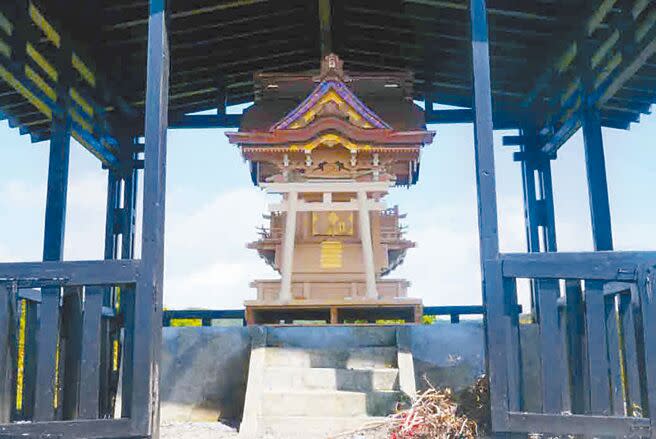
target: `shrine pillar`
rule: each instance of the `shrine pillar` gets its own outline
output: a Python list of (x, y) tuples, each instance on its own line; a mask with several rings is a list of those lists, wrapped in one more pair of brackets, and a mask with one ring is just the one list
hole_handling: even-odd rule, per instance
[(298, 194), (295, 190), (287, 193), (287, 205), (286, 220), (284, 232), (281, 271), (281, 287), (279, 297), (279, 301), (288, 301), (292, 300), (291, 283), (291, 279), (293, 267), (293, 262), (296, 228), (297, 206)]
[(363, 256), (366, 278), (366, 296), (370, 299), (378, 299), (378, 294), (376, 286), (376, 282), (373, 247), (371, 235), (371, 227), (369, 213), (369, 209), (367, 203), (367, 192), (360, 190), (357, 194), (359, 217), (359, 227), (363, 250)]

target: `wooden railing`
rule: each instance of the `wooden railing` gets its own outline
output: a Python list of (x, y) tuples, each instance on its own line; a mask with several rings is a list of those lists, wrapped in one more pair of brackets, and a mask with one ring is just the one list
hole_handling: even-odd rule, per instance
[[(489, 300), (488, 315), (489, 329), (488, 333), (491, 368), (496, 387), (507, 386), (508, 393), (498, 392), (493, 394), (493, 415), (505, 420), (507, 431), (521, 431), (526, 426), (538, 433), (649, 437), (650, 422), (656, 418), (656, 252), (592, 252), (588, 253), (541, 253), (500, 255), (500, 262), (491, 262), (486, 267), (493, 270), (501, 269), (503, 277), (503, 300)], [(533, 281), (538, 330), (541, 383), (541, 412), (527, 410), (524, 400), (528, 390), (524, 388), (521, 340), (518, 320), (507, 309), (517, 302), (517, 282), (519, 278)]]
[(114, 419), (114, 405), (120, 374), (123, 384), (122, 418), (130, 417), (133, 375), (132, 360), (135, 322), (134, 314), (135, 290), (140, 264), (139, 260), (108, 260), (100, 261), (13, 263), (0, 263), (0, 381), (0, 425), (0, 436), (19, 437), (45, 434), (60, 436), (57, 429), (61, 427), (67, 437), (80, 437), (106, 430), (120, 433), (126, 438), (134, 435), (131, 419)]

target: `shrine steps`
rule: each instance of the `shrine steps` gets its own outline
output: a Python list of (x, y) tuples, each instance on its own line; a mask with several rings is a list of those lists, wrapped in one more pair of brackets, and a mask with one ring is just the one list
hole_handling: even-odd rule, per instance
[(409, 394), (414, 393), (414, 371), (407, 357), (407, 349), (400, 349), (395, 336), (389, 342), (373, 341), (366, 337), (344, 341), (342, 349), (331, 338), (330, 327), (327, 331), (324, 341), (325, 349), (319, 346), (322, 342), (312, 342), (310, 346), (300, 346), (294, 342), (267, 347), (265, 334), (260, 342), (253, 345), (243, 422), (240, 431), (241, 437), (256, 438), (266, 437), (285, 438), (322, 438), (359, 428), (393, 413), (398, 403), (407, 400)]
[(388, 368), (396, 365), (397, 347), (364, 346), (355, 348), (341, 349), (332, 348), (324, 349), (307, 349), (295, 347), (286, 347), (280, 348), (268, 347), (266, 351), (267, 366), (273, 366), (315, 368), (350, 369), (373, 368)]
[(338, 390), (361, 392), (377, 390), (385, 391), (398, 389), (398, 369), (347, 369), (288, 367), (266, 367), (265, 372), (265, 383), (267, 391), (294, 390)]

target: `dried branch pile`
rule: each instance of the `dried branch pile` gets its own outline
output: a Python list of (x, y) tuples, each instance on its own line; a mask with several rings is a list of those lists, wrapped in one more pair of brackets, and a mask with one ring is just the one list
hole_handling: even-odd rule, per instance
[(337, 435), (332, 438), (366, 438), (413, 439), (474, 439), (489, 432), (490, 422), (489, 389), (488, 379), (482, 375), (474, 384), (456, 396), (450, 389), (436, 389), (426, 380), (429, 389), (419, 393), (412, 402), (410, 407), (399, 411), (383, 420), (370, 423), (355, 431), (347, 432)]
[(429, 383), (429, 388), (416, 398), (409, 409), (401, 411), (390, 417), (389, 425), (390, 439), (426, 439), (430, 438), (451, 439), (474, 439), (477, 435), (477, 425), (475, 421), (457, 413), (458, 406), (450, 389), (437, 390)]

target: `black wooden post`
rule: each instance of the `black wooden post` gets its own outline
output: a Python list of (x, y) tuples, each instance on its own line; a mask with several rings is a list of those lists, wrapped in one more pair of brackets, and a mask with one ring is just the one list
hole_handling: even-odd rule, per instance
[(519, 155), (522, 166), (522, 172), (524, 204), (526, 222), (527, 250), (531, 252), (539, 252), (543, 251), (550, 252), (557, 250), (554, 214), (553, 194), (550, 159), (547, 155), (538, 150), (538, 134), (535, 127), (524, 127), (522, 131), (522, 138), (526, 139)]
[(12, 379), (13, 357), (10, 351), (11, 339), (14, 335), (13, 326), (12, 304), (13, 298), (6, 284), (0, 284), (0, 424), (10, 422), (12, 410), (12, 399), (13, 387), (11, 384)]
[(502, 275), (499, 258), (498, 226), (493, 141), (492, 105), (487, 15), (485, 0), (470, 0), (474, 91), (474, 106), (475, 154), (478, 216), (483, 300), (487, 312), (485, 319), (486, 327), (487, 367), (491, 385), (491, 396), (492, 421), (494, 431), (507, 431), (509, 400), (508, 375), (515, 372), (509, 370), (507, 338), (508, 330), (504, 296)]
[(603, 142), (599, 109), (592, 107), (585, 110), (583, 116), (583, 130), (585, 153), (585, 157), (592, 224), (594, 247), (596, 251), (607, 251), (613, 249), (611, 221)]
[[(34, 368), (35, 372), (34, 389), (29, 389), (27, 385), (30, 378), (25, 376), (26, 393), (34, 392), (33, 420), (38, 421), (46, 421), (53, 420), (55, 415), (54, 402), (56, 375), (56, 363), (59, 335), (59, 315), (60, 287), (43, 288), (35, 339), (36, 343), (36, 357), (29, 360), (35, 362)], [(45, 220), (43, 259), (47, 261), (61, 260), (63, 258), (70, 151), (70, 125), (67, 119), (52, 121)], [(37, 307), (33, 305), (27, 312), (35, 312)], [(31, 347), (26, 356), (33, 352)]]
[[(524, 143), (521, 147), (521, 151), (516, 156), (522, 166), (522, 178), (527, 248), (527, 252), (550, 252), (557, 251), (551, 170), (550, 158), (539, 150), (539, 137), (535, 125), (527, 125), (522, 130), (522, 136)], [(531, 310), (535, 318), (539, 318), (538, 282), (534, 280), (531, 283), (532, 296)]]
[[(134, 331), (134, 304), (135, 288), (130, 286), (122, 288), (120, 296), (120, 313), (123, 317), (124, 335), (123, 342), (120, 346), (119, 358), (122, 363), (121, 372), (123, 383), (123, 388), (131, 388), (132, 379)], [(124, 220), (126, 229), (122, 235), (120, 254), (121, 259), (132, 259), (134, 255), (134, 241), (136, 226), (136, 207), (138, 184), (138, 170), (132, 168), (129, 175), (125, 177), (123, 196)], [(131, 398), (122, 397), (122, 416), (128, 416), (131, 412)], [(117, 372), (113, 377), (111, 384), (111, 396), (115, 397), (117, 390), (119, 377)], [(113, 400), (109, 410), (113, 409)], [(134, 147), (134, 141), (132, 141), (131, 147)]]
[(131, 398), (131, 416), (138, 432), (151, 435), (155, 439), (159, 438), (159, 369), (162, 329), (162, 314), (165, 204), (166, 143), (168, 116), (169, 51), (164, 0), (150, 0), (150, 14), (148, 28), (147, 82), (145, 116), (145, 152), (142, 246), (142, 259), (136, 293), (134, 298), (135, 330), (132, 356), (134, 361)]

